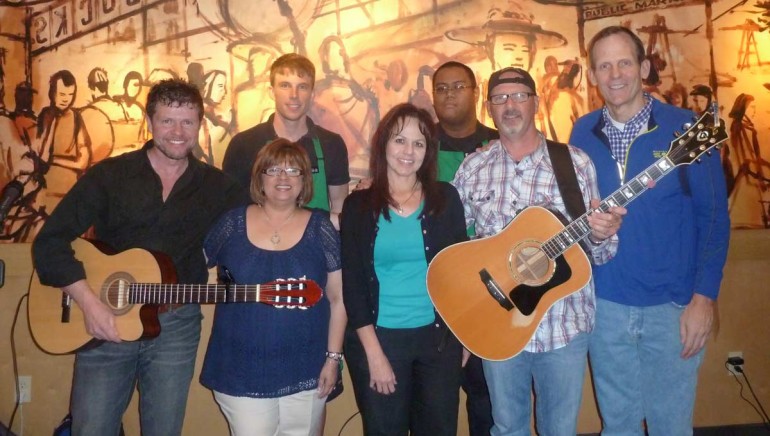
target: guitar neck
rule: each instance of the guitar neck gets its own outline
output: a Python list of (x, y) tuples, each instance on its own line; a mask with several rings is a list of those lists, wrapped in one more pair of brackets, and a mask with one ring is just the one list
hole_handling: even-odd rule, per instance
[(248, 302), (260, 302), (260, 291), (264, 288), (268, 291), (276, 286), (266, 285), (252, 285), (232, 284), (228, 285), (218, 284), (168, 284), (146, 283), (130, 283), (127, 290), (129, 303), (138, 304), (206, 304)]
[(586, 238), (592, 232), (588, 222), (588, 217), (593, 211), (607, 212), (611, 207), (618, 206), (624, 207), (649, 189), (650, 184), (662, 178), (677, 167), (665, 156), (664, 156), (603, 200), (598, 207), (587, 212), (569, 224), (561, 231), (543, 244), (543, 248), (547, 255), (553, 260), (573, 245)]

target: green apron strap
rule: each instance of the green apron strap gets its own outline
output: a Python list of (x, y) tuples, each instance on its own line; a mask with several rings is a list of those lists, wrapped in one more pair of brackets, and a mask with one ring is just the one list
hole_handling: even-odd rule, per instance
[(313, 182), (313, 190), (314, 194), (311, 200), (307, 205), (307, 207), (320, 209), (329, 211), (330, 207), (328, 189), (326, 178), (325, 165), (325, 161), (320, 141), (317, 137), (313, 137), (314, 148), (318, 164), (318, 173), (312, 174)]
[[(439, 141), (438, 162), (438, 181), (451, 182), (460, 166), (466, 156), (466, 153), (458, 151), (441, 150)], [(481, 147), (485, 147), (489, 143), (488, 139), (481, 142)]]

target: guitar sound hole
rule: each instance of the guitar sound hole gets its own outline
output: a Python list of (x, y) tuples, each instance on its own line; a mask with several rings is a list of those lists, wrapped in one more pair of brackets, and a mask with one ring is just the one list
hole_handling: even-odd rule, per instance
[(514, 279), (519, 283), (534, 286), (542, 284), (548, 281), (553, 274), (553, 266), (551, 261), (541, 248), (539, 243), (532, 241), (528, 241), (520, 244), (511, 251), (509, 257), (509, 269)]
[(130, 290), (130, 284), (134, 281), (130, 275), (123, 273), (115, 273), (108, 278), (102, 290), (102, 301), (110, 307), (116, 315), (121, 315), (129, 311), (133, 306)]

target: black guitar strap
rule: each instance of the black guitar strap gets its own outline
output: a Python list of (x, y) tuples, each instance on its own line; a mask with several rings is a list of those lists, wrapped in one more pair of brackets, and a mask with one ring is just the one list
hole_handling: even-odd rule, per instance
[(564, 200), (565, 206), (572, 220), (574, 220), (581, 216), (586, 212), (586, 208), (568, 148), (566, 144), (555, 142), (550, 140), (546, 140), (548, 150), (559, 190)]

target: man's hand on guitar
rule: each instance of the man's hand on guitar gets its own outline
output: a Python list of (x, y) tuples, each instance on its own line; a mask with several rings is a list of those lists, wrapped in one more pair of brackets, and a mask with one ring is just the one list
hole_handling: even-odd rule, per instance
[(81, 280), (61, 289), (70, 295), (78, 305), (83, 313), (85, 326), (88, 333), (96, 339), (105, 340), (117, 343), (121, 341), (118, 331), (116, 327), (115, 317), (110, 308), (106, 305), (94, 294), (85, 280)]
[(597, 211), (600, 204), (600, 200), (594, 198), (590, 203), (591, 208), (595, 210), (587, 217), (590, 228), (591, 226), (592, 232), (588, 239), (595, 243), (600, 243), (617, 233), (622, 222), (622, 217), (628, 212), (625, 208), (617, 206), (611, 207), (607, 213)]

